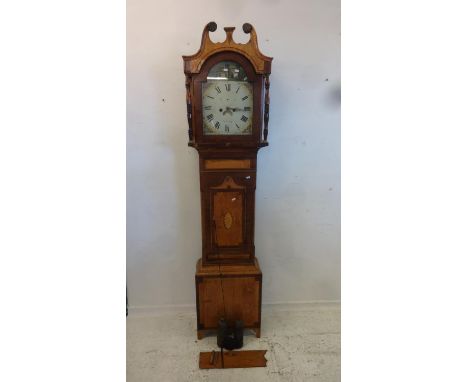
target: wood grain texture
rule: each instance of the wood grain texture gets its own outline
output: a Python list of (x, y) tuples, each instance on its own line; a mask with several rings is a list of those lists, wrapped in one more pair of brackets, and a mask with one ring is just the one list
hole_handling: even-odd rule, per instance
[[(261, 313), (262, 275), (255, 256), (254, 236), (257, 153), (260, 148), (267, 146), (269, 107), (269, 80), (272, 58), (264, 55), (259, 51), (256, 30), (249, 24), (243, 24), (243, 31), (250, 34), (250, 41), (244, 45), (233, 41), (234, 27), (225, 27), (226, 41), (219, 43), (212, 42), (208, 33), (216, 31), (217, 23), (211, 22), (205, 26), (199, 51), (193, 55), (183, 57), (184, 62), (189, 146), (195, 148), (199, 154), (202, 230), (202, 258), (198, 263), (195, 277), (197, 302), (197, 336), (201, 339), (206, 331), (216, 329), (221, 316), (232, 322), (239, 319), (244, 321), (245, 328), (253, 329), (260, 337)], [(203, 134), (202, 86), (207, 83), (210, 69), (224, 61), (237, 62), (245, 71), (246, 80), (252, 84), (252, 135), (207, 135)]]
[[(250, 41), (246, 44), (238, 44), (232, 39), (234, 27), (226, 27), (226, 40), (222, 43), (213, 43), (209, 37), (209, 32), (215, 31), (217, 27), (216, 23), (212, 22), (205, 26), (200, 49), (196, 54), (183, 57), (186, 82), (187, 119), (189, 124), (189, 145), (198, 151), (200, 160), (200, 177), (202, 228), (202, 258), (205, 263), (231, 264), (238, 263), (252, 263), (255, 256), (254, 235), (257, 151), (269, 143), (262, 138), (268, 134), (262, 128), (265, 119), (263, 113), (264, 107), (265, 83), (271, 70), (271, 58), (265, 56), (259, 51), (255, 29), (249, 24), (244, 24), (243, 31), (250, 34)], [(253, 100), (252, 107), (252, 135), (203, 135), (202, 85), (207, 82), (210, 68), (224, 61), (233, 61), (241, 65), (245, 72), (247, 79), (252, 85)], [(242, 189), (241, 202), (232, 211), (228, 207), (227, 197), (223, 198), (219, 191), (229, 192), (236, 188)], [(233, 184), (222, 183), (228, 177), (232, 180)]]
[[(254, 227), (255, 172), (220, 170), (221, 171), (201, 172), (200, 178), (202, 205), (202, 258), (205, 263), (252, 263), (255, 254), (254, 239)], [(227, 213), (231, 213), (232, 225), (230, 229), (225, 228), (225, 218)]]
[(211, 329), (216, 330), (220, 319), (224, 318), (230, 325), (234, 325), (236, 320), (243, 320), (245, 328), (260, 328), (260, 307), (259, 303), (260, 293), (260, 281), (258, 277), (242, 275), (243, 276), (227, 277), (222, 276), (213, 278), (209, 277), (201, 278), (198, 284), (199, 290), (199, 329)]
[[(265, 89), (264, 85), (271, 71), (272, 58), (264, 55), (259, 51), (256, 32), (251, 24), (243, 24), (243, 31), (250, 34), (250, 41), (245, 44), (236, 43), (233, 39), (234, 27), (225, 27), (226, 39), (223, 43), (213, 43), (208, 35), (217, 29), (216, 23), (210, 22), (203, 30), (201, 45), (198, 52), (193, 55), (183, 56), (184, 66), (184, 71), (186, 75), (187, 103), (187, 115), (189, 126), (189, 146), (196, 148), (198, 151), (215, 147), (223, 147), (227, 149), (240, 148), (251, 150), (257, 150), (268, 145), (267, 141), (262, 138), (263, 111), (265, 106), (263, 100)], [(215, 65), (223, 61), (234, 61), (241, 65), (245, 71), (248, 81), (252, 83), (253, 100), (252, 121), (252, 135), (234, 135), (224, 136), (203, 134), (202, 106), (202, 85), (206, 83), (209, 70)]]
[(243, 193), (238, 191), (220, 191), (213, 194), (213, 215), (214, 229), (215, 231), (213, 237), (216, 246), (237, 246), (243, 243), (244, 240), (243, 235), (244, 207)]
[(256, 31), (251, 24), (244, 24), (243, 29), (245, 33), (250, 33), (250, 40), (245, 44), (236, 43), (233, 39), (233, 33), (236, 27), (225, 27), (226, 39), (224, 42), (214, 43), (209, 36), (209, 31), (214, 32), (217, 28), (216, 23), (211, 22), (204, 27), (201, 43), (199, 51), (193, 55), (183, 56), (185, 73), (199, 73), (202, 66), (208, 57), (219, 52), (223, 52), (230, 51), (244, 55), (252, 64), (258, 74), (271, 73), (271, 64), (272, 58), (264, 55), (259, 50)]
[(199, 361), (199, 368), (202, 369), (242, 368), (261, 367), (266, 367), (267, 361), (265, 355), (268, 350), (243, 350), (239, 351), (229, 351), (231, 352), (223, 351), (222, 356), (220, 352), (200, 352)]
[(206, 170), (221, 169), (251, 169), (251, 159), (207, 159), (204, 161), (205, 165), (204, 167)]
[(253, 264), (247, 265), (203, 265), (200, 258), (197, 264), (197, 271), (195, 276), (197, 300), (197, 326), (199, 339), (208, 331), (217, 329), (218, 321), (223, 317), (231, 326), (237, 320), (243, 320), (245, 328), (255, 330), (258, 338), (260, 335), (261, 317), (262, 274), (256, 258)]

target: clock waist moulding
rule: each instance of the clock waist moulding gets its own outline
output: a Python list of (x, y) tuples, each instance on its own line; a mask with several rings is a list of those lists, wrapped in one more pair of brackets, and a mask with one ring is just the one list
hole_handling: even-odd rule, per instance
[(225, 27), (226, 37), (225, 42), (213, 43), (208, 35), (217, 29), (216, 23), (211, 22), (204, 27), (200, 50), (192, 56), (183, 56), (186, 92), (189, 145), (198, 151), (201, 196), (202, 240), (202, 258), (198, 260), (195, 273), (198, 339), (202, 338), (206, 331), (217, 329), (219, 319), (224, 318), (230, 325), (236, 320), (243, 320), (245, 328), (253, 329), (260, 338), (261, 315), (262, 274), (255, 253), (254, 238), (257, 153), (261, 147), (267, 146), (269, 111), (269, 78), (272, 58), (263, 55), (258, 48), (256, 32), (251, 24), (243, 24), (243, 32), (250, 34), (250, 40), (245, 44), (236, 43), (233, 39), (234, 27)]

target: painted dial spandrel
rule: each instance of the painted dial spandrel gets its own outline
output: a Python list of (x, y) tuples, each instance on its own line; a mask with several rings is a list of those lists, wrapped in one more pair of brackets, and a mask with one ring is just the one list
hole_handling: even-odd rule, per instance
[(203, 133), (206, 135), (252, 135), (253, 98), (252, 84), (248, 80), (246, 73), (240, 64), (230, 61), (226, 61), (216, 64), (209, 72), (206, 83), (202, 85)]

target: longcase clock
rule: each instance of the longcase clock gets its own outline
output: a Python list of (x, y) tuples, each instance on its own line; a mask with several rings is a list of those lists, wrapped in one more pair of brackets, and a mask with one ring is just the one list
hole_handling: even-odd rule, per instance
[(261, 323), (261, 297), (262, 275), (255, 253), (254, 237), (255, 217), (255, 200), (257, 153), (261, 147), (267, 146), (269, 111), (269, 78), (272, 58), (263, 55), (258, 48), (256, 32), (251, 24), (243, 24), (243, 32), (250, 34), (250, 40), (245, 44), (236, 43), (233, 39), (234, 27), (225, 27), (226, 41), (218, 43), (212, 42), (208, 34), (218, 29), (216, 23), (211, 22), (205, 26), (199, 51), (192, 56), (183, 56), (184, 63), (189, 144), (199, 152), (202, 232), (202, 258), (198, 261), (196, 270), (197, 318), (198, 337), (202, 338), (205, 331), (216, 328), (219, 319), (223, 318), (230, 322), (242, 319), (246, 328), (254, 329), (259, 338)]

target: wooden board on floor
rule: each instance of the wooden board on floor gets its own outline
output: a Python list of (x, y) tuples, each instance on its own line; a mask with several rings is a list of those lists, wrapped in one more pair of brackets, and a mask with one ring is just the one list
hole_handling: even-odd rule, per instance
[[(266, 367), (267, 361), (265, 357), (267, 350), (252, 350), (248, 351), (223, 351), (224, 368), (241, 368), (262, 367)], [(222, 369), (223, 367), (221, 352), (216, 351), (213, 357), (213, 352), (200, 352), (199, 363), (199, 369)]]

